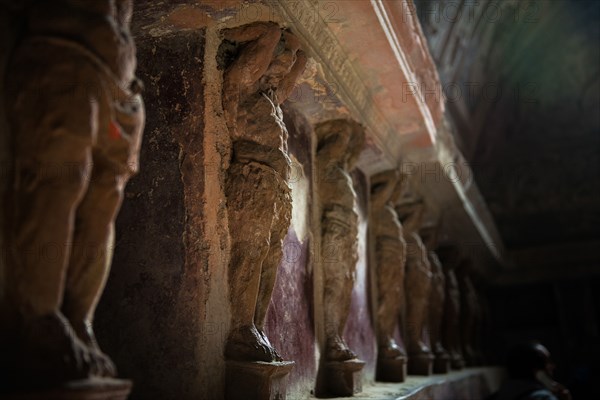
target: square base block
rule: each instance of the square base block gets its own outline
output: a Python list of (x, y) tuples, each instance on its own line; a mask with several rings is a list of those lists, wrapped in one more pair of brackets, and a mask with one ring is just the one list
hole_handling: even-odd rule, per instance
[(325, 372), (326, 386), (328, 394), (339, 397), (344, 396), (351, 396), (362, 391), (362, 370), (365, 364), (363, 361), (357, 359), (340, 362), (327, 362), (324, 364)]
[(398, 357), (393, 359), (387, 358), (382, 358), (377, 360), (376, 375), (376, 381), (385, 382), (404, 382), (406, 378), (407, 367), (406, 364), (406, 357)]
[(89, 379), (67, 382), (60, 387), (36, 390), (21, 390), (9, 393), (0, 393), (0, 398), (4, 400), (126, 400), (130, 393), (132, 386), (132, 382), (128, 380), (122, 380), (107, 378), (93, 378)]
[(408, 356), (408, 365), (407, 369), (409, 375), (415, 375), (428, 376), (433, 373), (433, 363), (434, 357), (430, 354), (417, 354), (419, 355)]
[(252, 362), (226, 361), (226, 387), (225, 391), (227, 400), (285, 400), (287, 388), (287, 376), (294, 366), (295, 362)]

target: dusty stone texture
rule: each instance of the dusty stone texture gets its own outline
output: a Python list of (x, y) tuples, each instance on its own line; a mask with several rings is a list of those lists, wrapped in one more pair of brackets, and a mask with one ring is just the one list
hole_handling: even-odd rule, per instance
[(265, 330), (274, 347), (278, 349), (284, 359), (292, 360), (296, 363), (287, 380), (287, 395), (289, 399), (303, 399), (313, 388), (316, 376), (314, 309), (313, 302), (313, 275), (312, 266), (313, 240), (310, 217), (313, 209), (312, 196), (312, 153), (313, 129), (303, 114), (295, 110), (291, 101), (283, 104), (284, 121), (289, 133), (288, 148), (292, 164), (290, 178), (291, 193), (293, 205), (291, 223), (283, 244), (283, 256), (278, 269), (276, 282), (266, 319)]
[(6, 287), (6, 303), (11, 311), (6, 321), (15, 335), (4, 361), (9, 367), (9, 384), (18, 387), (51, 387), (76, 379), (114, 376), (116, 372), (111, 360), (100, 350), (93, 329), (94, 312), (110, 268), (114, 241), (114, 221), (122, 201), (125, 184), (138, 169), (138, 158), (144, 122), (144, 107), (140, 96), (141, 84), (135, 76), (136, 50), (129, 28), (133, 3), (129, 0), (106, 2), (52, 1), (33, 3), (25, 9), (27, 24), (5, 72), (6, 92), (12, 99), (5, 103), (14, 162), (10, 177), (8, 202), (4, 206), (6, 229), (10, 232), (5, 273)]
[(471, 278), (472, 269), (473, 269), (471, 260), (466, 259), (457, 267), (457, 278), (460, 290), (461, 313), (460, 326), (462, 350), (464, 359), (467, 366), (473, 366), (480, 365), (482, 357), (480, 352), (478, 336), (480, 333), (480, 328), (482, 316), (482, 308), (479, 301), (477, 292)]
[(369, 221), (369, 197), (370, 189), (367, 176), (359, 169), (355, 168), (351, 174), (354, 190), (356, 194), (356, 211), (358, 215), (358, 227), (357, 250), (358, 260), (356, 264), (356, 277), (352, 293), (349, 316), (343, 335), (348, 345), (365, 364), (362, 373), (362, 379), (364, 383), (373, 382), (376, 364), (377, 351), (375, 331), (373, 327), (369, 291), (369, 281), (367, 253), (367, 236)]
[[(128, 185), (124, 207), (117, 221), (117, 235), (113, 271), (98, 311), (99, 339), (114, 355), (124, 376), (133, 378), (135, 384), (131, 399), (208, 398), (203, 390), (208, 374), (203, 369), (203, 347), (217, 336), (214, 327), (203, 325), (208, 282), (211, 277), (206, 262), (209, 252), (201, 240), (205, 234), (202, 211), (205, 174), (203, 145), (204, 111), (202, 74), (205, 36), (203, 31), (187, 31), (155, 38), (142, 35), (138, 39), (139, 74), (146, 83), (147, 123), (145, 143), (141, 153), (142, 173)], [(223, 382), (216, 376), (215, 382)]]
[(432, 285), (429, 302), (429, 334), (431, 349), (435, 358), (443, 363), (449, 356), (442, 343), (441, 338), (441, 331), (442, 321), (445, 304), (445, 277), (441, 263), (435, 252), (429, 250), (428, 255), (432, 272)]
[(315, 131), (318, 139), (317, 156), (318, 191), (321, 220), (321, 264), (323, 269), (324, 283), (323, 303), (325, 326), (325, 342), (323, 358), (327, 361), (343, 361), (355, 359), (356, 355), (349, 349), (343, 337), (343, 333), (349, 315), (358, 257), (358, 216), (355, 210), (356, 195), (350, 173), (354, 167), (364, 143), (365, 138), (363, 127), (353, 121), (340, 119), (323, 122), (317, 125)]
[(449, 355), (442, 343), (442, 326), (446, 297), (445, 289), (446, 281), (442, 265), (437, 255), (433, 250), (437, 247), (438, 231), (439, 227), (436, 223), (435, 225), (425, 225), (421, 230), (421, 236), (425, 245), (428, 250), (428, 259), (430, 263), (432, 276), (431, 281), (431, 290), (429, 300), (429, 308), (428, 330), (431, 349), (435, 358), (434, 363), (434, 373), (442, 373), (447, 372), (449, 360)]
[(444, 347), (450, 354), (451, 366), (454, 369), (461, 369), (465, 366), (462, 350), (460, 327), (461, 313), (461, 296), (458, 281), (456, 276), (455, 269), (461, 261), (460, 251), (455, 246), (444, 246), (438, 250), (438, 254), (442, 263), (444, 273), (446, 282), (445, 289), (445, 295), (446, 299), (444, 307), (442, 326), (442, 343)]
[(426, 359), (430, 357), (431, 351), (424, 339), (424, 335), (428, 322), (428, 308), (431, 289), (431, 268), (427, 254), (427, 250), (420, 237), (418, 231), (422, 224), (425, 207), (422, 201), (418, 201), (407, 203), (401, 203), (395, 207), (402, 223), (404, 236), (407, 246), (405, 289), (406, 297), (405, 330), (405, 338), (409, 362), (409, 374), (411, 359), (421, 358)]
[(287, 376), (294, 366), (294, 362), (290, 361), (285, 362), (244, 362), (227, 360), (227, 365), (225, 395), (225, 399), (230, 400), (286, 400), (287, 384)]
[(231, 312), (231, 328), (224, 354), (228, 360), (274, 362), (283, 360), (264, 333), (265, 320), (276, 278), (277, 270), (282, 257), (282, 244), (290, 223), (292, 202), (289, 184), (291, 162), (289, 157), (287, 143), (288, 136), (280, 105), (290, 94), (298, 77), (303, 71), (307, 60), (296, 37), (273, 22), (259, 22), (223, 30), (224, 39), (219, 57), (224, 67), (222, 101), (224, 115), (231, 140), (231, 158), (225, 186), (231, 243), (231, 253), (229, 265), (229, 277)]
[(405, 307), (404, 286), (404, 273), (406, 258), (406, 243), (403, 237), (403, 230), (394, 207), (401, 194), (401, 184), (398, 170), (389, 170), (377, 174), (371, 177), (371, 191), (370, 204), (371, 228), (375, 243), (375, 276), (377, 288), (377, 309), (375, 318), (377, 326), (378, 350), (378, 360), (388, 359), (405, 358), (405, 352), (397, 344), (394, 337), (394, 332), (397, 326), (400, 312)]

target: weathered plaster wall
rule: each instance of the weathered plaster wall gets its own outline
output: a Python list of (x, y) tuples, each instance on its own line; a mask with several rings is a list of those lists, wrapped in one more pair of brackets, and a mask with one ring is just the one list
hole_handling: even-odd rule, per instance
[(206, 263), (208, 250), (203, 243), (202, 211), (204, 184), (203, 130), (203, 90), (202, 75), (205, 34), (200, 30), (161, 36), (160, 38), (137, 36), (139, 68), (137, 72), (146, 85), (147, 122), (141, 156), (141, 172), (128, 184), (123, 206), (116, 225), (117, 234), (112, 272), (96, 316), (99, 340), (105, 351), (113, 357), (123, 377), (132, 378), (136, 383), (131, 399), (200, 398), (207, 375), (203, 369), (207, 367), (202, 361), (203, 346), (211, 342), (211, 338), (200, 339), (208, 334), (203, 321), (207, 291), (207, 282), (210, 278)]

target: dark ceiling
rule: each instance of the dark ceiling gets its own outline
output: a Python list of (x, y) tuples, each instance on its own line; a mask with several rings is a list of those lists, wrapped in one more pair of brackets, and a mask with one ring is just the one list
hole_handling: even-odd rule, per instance
[(524, 1), (468, 1), (416, 0), (417, 11), (444, 86), (449, 114), (456, 128), (457, 142), (471, 163), (477, 183), (493, 215), (505, 243), (510, 250), (559, 244), (596, 241), (600, 240), (600, 1), (550, 0)]

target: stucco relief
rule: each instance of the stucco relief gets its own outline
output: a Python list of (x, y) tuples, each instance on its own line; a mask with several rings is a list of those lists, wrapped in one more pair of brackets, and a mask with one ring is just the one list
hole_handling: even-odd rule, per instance
[(315, 127), (318, 140), (317, 154), (318, 194), (321, 214), (321, 258), (324, 280), (323, 302), (326, 340), (324, 358), (329, 361), (343, 361), (355, 359), (356, 355), (348, 347), (343, 338), (343, 332), (349, 313), (352, 289), (354, 284), (356, 263), (358, 258), (357, 250), (358, 216), (354, 208), (356, 195), (350, 174), (364, 145), (365, 136), (362, 126), (352, 121), (342, 119), (323, 122)]
[(449, 352), (452, 369), (459, 369), (463, 368), (465, 364), (462, 352), (462, 345), (460, 328), (461, 314), (461, 296), (459, 284), (456, 274), (456, 268), (460, 263), (462, 259), (460, 252), (456, 247), (452, 246), (440, 249), (439, 254), (443, 261), (443, 267), (446, 283), (445, 291), (446, 299), (444, 307), (444, 312), (442, 324), (442, 342), (445, 349)]
[(225, 355), (228, 360), (276, 362), (282, 360), (276, 349), (272, 346), (264, 332), (265, 319), (282, 253), (282, 243), (290, 223), (292, 203), (289, 182), (291, 164), (287, 146), (287, 133), (280, 106), (290, 94), (298, 77), (303, 71), (307, 60), (296, 37), (291, 33), (270, 22), (258, 22), (223, 31), (222, 55), (225, 66), (223, 77), (223, 110), (232, 145), (231, 158), (225, 186), (231, 243), (231, 255), (229, 269), (230, 297), (232, 316), (231, 330), (226, 344)]
[(15, 162), (6, 213), (9, 245), (8, 266), (5, 277), (10, 314), (8, 331), (15, 339), (2, 358), (10, 363), (9, 371), (16, 377), (9, 384), (35, 386), (57, 386), (66, 381), (96, 377), (113, 377), (116, 373), (115, 366), (98, 345), (93, 330), (94, 313), (110, 269), (114, 244), (114, 222), (122, 201), (124, 188), (128, 180), (138, 169), (138, 158), (145, 116), (141, 95), (141, 83), (135, 78), (136, 50), (129, 28), (132, 11), (132, 0), (64, 1), (35, 2), (27, 8), (28, 26), (11, 59), (5, 79), (8, 96), (6, 102)]
[(423, 226), (421, 230), (421, 236), (428, 251), (428, 259), (430, 263), (432, 276), (428, 311), (429, 309), (428, 328), (431, 350), (434, 356), (434, 373), (443, 373), (448, 372), (450, 366), (449, 363), (450, 358), (448, 353), (442, 343), (442, 323), (444, 312), (446, 297), (445, 287), (446, 281), (442, 265), (435, 251), (437, 244), (437, 232), (438, 228), (437, 224)]
[(404, 228), (404, 236), (407, 246), (405, 289), (406, 297), (405, 338), (408, 356), (408, 374), (431, 375), (433, 357), (430, 349), (423, 336), (428, 323), (429, 301), (431, 289), (431, 269), (426, 248), (419, 235), (419, 230), (422, 224), (425, 206), (422, 200), (401, 203), (395, 207)]
[(389, 170), (377, 174), (371, 177), (371, 215), (372, 237), (374, 241), (375, 263), (375, 272), (377, 291), (376, 321), (377, 329), (378, 353), (377, 379), (384, 381), (403, 381), (405, 377), (405, 370), (406, 356), (404, 349), (399, 346), (394, 337), (395, 330), (398, 324), (400, 314), (404, 312), (406, 306), (404, 288), (406, 253), (406, 242), (403, 236), (403, 228), (394, 207), (402, 194), (402, 184), (399, 172), (395, 170)]

